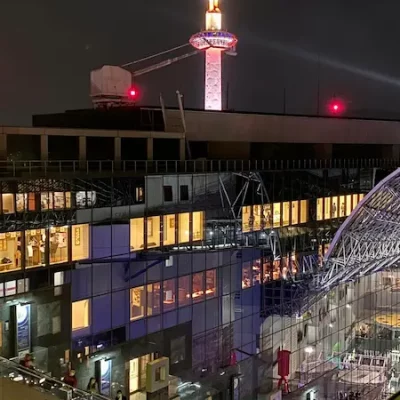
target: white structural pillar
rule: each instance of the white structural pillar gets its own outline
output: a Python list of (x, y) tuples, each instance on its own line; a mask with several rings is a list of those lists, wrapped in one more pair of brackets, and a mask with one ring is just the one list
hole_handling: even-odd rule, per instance
[(205, 110), (211, 110), (222, 111), (222, 53), (221, 49), (215, 48), (211, 48), (206, 51), (205, 62)]

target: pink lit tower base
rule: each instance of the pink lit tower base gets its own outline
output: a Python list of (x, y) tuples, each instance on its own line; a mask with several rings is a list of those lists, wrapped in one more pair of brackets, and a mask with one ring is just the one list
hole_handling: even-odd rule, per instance
[(190, 44), (195, 48), (199, 50), (204, 50), (206, 54), (205, 59), (205, 102), (204, 106), (205, 110), (211, 110), (222, 111), (222, 52), (233, 49), (237, 45), (237, 40), (236, 36), (228, 32), (222, 30), (222, 15), (219, 6), (219, 0), (209, 0), (209, 6), (206, 15), (206, 26), (204, 31), (194, 34), (190, 39)]

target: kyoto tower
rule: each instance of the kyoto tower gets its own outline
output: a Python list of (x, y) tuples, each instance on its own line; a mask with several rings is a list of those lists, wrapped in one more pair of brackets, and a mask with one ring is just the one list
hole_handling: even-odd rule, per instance
[(205, 110), (213, 110), (222, 111), (222, 53), (235, 47), (237, 40), (236, 36), (226, 31), (222, 30), (222, 15), (219, 6), (219, 0), (209, 0), (209, 6), (206, 12), (206, 19), (205, 30), (195, 34), (190, 39), (190, 44), (197, 49), (205, 51), (205, 101), (204, 106)]

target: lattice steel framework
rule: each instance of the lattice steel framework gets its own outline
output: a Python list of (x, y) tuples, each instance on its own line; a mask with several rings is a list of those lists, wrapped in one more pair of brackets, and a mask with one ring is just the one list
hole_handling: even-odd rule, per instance
[(321, 292), (337, 285), (357, 278), (395, 265), (400, 259), (400, 169), (398, 169), (383, 180), (360, 202), (337, 232), (325, 257), (323, 269), (318, 278), (317, 287)]

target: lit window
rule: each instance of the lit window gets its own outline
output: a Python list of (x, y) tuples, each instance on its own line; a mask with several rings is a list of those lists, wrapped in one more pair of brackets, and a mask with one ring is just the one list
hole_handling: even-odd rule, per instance
[(243, 289), (248, 288), (252, 286), (252, 275), (250, 262), (244, 262), (242, 266), (242, 287)]
[(300, 203), (300, 224), (308, 222), (308, 209), (309, 207), (308, 200), (301, 200)]
[(35, 229), (33, 230), (27, 230), (25, 233), (25, 240), (26, 248), (25, 252), (26, 264), (26, 268), (30, 268), (42, 266), (46, 263), (45, 259), (46, 247), (46, 234), (45, 229)]
[(192, 279), (192, 284), (193, 292), (192, 294), (193, 302), (198, 302), (204, 300), (205, 289), (204, 288), (204, 274), (205, 273), (202, 272), (193, 274)]
[(144, 191), (143, 187), (136, 187), (135, 194), (135, 199), (137, 203), (142, 203), (144, 200)]
[(189, 276), (184, 276), (179, 278), (178, 281), (178, 297), (179, 307), (192, 304), (191, 303), (191, 276), (187, 275)]
[(14, 198), (15, 200), (14, 194), (8, 193), (4, 193), (6, 194), (2, 194), (2, 210), (4, 214), (10, 214), (15, 212), (15, 207)]
[(90, 323), (90, 303), (89, 298), (85, 300), (77, 301), (72, 303), (72, 331), (83, 329), (89, 327)]
[(130, 319), (133, 320), (139, 319), (144, 317), (145, 309), (145, 299), (146, 295), (145, 291), (144, 286), (140, 286), (142, 287), (137, 287), (130, 289), (130, 304), (131, 310), (130, 315)]
[(199, 211), (197, 212), (193, 212), (192, 217), (192, 222), (193, 230), (192, 228), (193, 234), (193, 241), (199, 241), (204, 239), (204, 213), (203, 211)]
[(89, 233), (90, 231), (89, 224), (82, 224), (78, 225), (71, 226), (72, 232), (72, 261), (88, 259), (89, 257), (89, 245), (90, 247), (89, 238)]
[(31, 211), (36, 211), (36, 194), (34, 193), (28, 193), (28, 210)]
[(261, 227), (264, 228), (268, 229), (272, 228), (273, 221), (272, 212), (272, 205), (270, 204), (265, 204), (263, 207), (263, 215), (261, 223)]
[(144, 246), (144, 218), (135, 218), (130, 220), (130, 245), (132, 250), (143, 250)]
[(262, 210), (262, 206), (260, 205), (254, 205), (253, 208), (253, 230), (256, 231), (260, 230), (261, 228)]
[(28, 194), (26, 193), (19, 193), (17, 194), (16, 195), (16, 208), (17, 212), (23, 212), (27, 210), (28, 208)]
[(273, 227), (280, 227), (281, 225), (281, 203), (274, 203), (273, 206)]
[(212, 298), (216, 296), (217, 294), (217, 286), (216, 269), (212, 270), (206, 271), (206, 297), (208, 298)]
[(325, 199), (324, 197), (324, 218), (325, 220), (329, 220), (331, 217), (331, 199), (330, 197), (326, 197)]
[(352, 207), (352, 197), (351, 195), (347, 195), (346, 198), (346, 214), (344, 215), (349, 216), (353, 208)]
[(263, 282), (267, 282), (273, 279), (273, 273), (272, 262), (264, 259), (263, 265), (262, 266)]
[(41, 195), (41, 209), (44, 210), (52, 210), (54, 205), (54, 201), (53, 192), (42, 192)]
[(190, 213), (182, 213), (178, 214), (178, 243), (188, 243), (190, 240)]
[(353, 202), (352, 206), (352, 210), (354, 210), (356, 207), (358, 203), (358, 196), (359, 198), (358, 194), (353, 194), (352, 197), (352, 202)]
[(291, 202), (291, 224), (293, 225), (297, 225), (299, 222), (299, 203), (298, 201), (295, 201)]
[(66, 209), (70, 209), (71, 207), (71, 192), (65, 192), (65, 207)]
[(93, 207), (96, 203), (96, 192), (94, 191), (78, 191), (75, 196), (76, 200), (76, 205), (78, 208)]
[(22, 261), (21, 257), (22, 253), (21, 236), (21, 232), (12, 232), (8, 233), (0, 233), (0, 272), (6, 272), (21, 269)]
[(175, 279), (171, 279), (163, 282), (163, 301), (164, 311), (168, 311), (176, 308), (176, 283)]
[(156, 283), (147, 285), (147, 315), (149, 316), (156, 315), (160, 313), (161, 303), (161, 287), (159, 282)]
[(318, 198), (317, 201), (317, 213), (316, 218), (317, 216), (317, 221), (322, 221), (324, 219), (323, 216), (323, 198)]
[(69, 227), (50, 227), (49, 248), (49, 258), (50, 264), (54, 264), (68, 262), (68, 244), (69, 240), (68, 235)]
[(176, 233), (175, 229), (176, 225), (176, 218), (175, 214), (171, 214), (169, 215), (164, 215), (163, 218), (163, 242), (164, 246), (170, 245), (174, 245), (176, 242)]
[(331, 218), (333, 218), (333, 219), (338, 217), (339, 208), (338, 207), (338, 198), (339, 197), (335, 196), (333, 197), (332, 197), (331, 214)]
[(147, 247), (150, 248), (159, 247), (160, 245), (160, 216), (155, 216), (151, 217), (147, 217)]
[(283, 202), (282, 205), (282, 226), (289, 226), (290, 224), (290, 202)]
[(58, 210), (59, 209), (64, 209), (66, 208), (65, 193), (63, 192), (54, 192), (54, 197), (53, 195), (54, 201), (54, 209)]
[(339, 199), (339, 206), (340, 204), (339, 211), (339, 217), (343, 217), (346, 216), (346, 200), (345, 196), (340, 196)]
[(261, 283), (261, 260), (259, 259), (257, 260), (255, 260), (252, 267), (252, 278), (253, 284), (260, 283)]
[(249, 232), (252, 230), (253, 226), (253, 222), (251, 214), (251, 211), (252, 207), (250, 206), (245, 206), (243, 207), (242, 208), (242, 232)]

